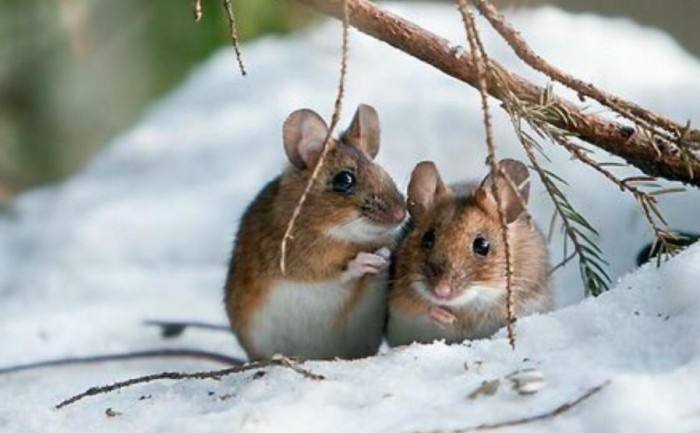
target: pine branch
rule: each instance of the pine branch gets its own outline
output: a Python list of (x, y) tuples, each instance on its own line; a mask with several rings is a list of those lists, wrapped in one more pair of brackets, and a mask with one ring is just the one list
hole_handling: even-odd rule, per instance
[(546, 75), (553, 80), (557, 81), (578, 93), (581, 97), (586, 96), (613, 110), (636, 124), (640, 124), (652, 134), (659, 134), (661, 129), (666, 134), (665, 139), (678, 140), (679, 145), (690, 145), (685, 141), (691, 137), (700, 138), (700, 130), (691, 130), (689, 124), (684, 126), (667, 117), (656, 114), (636, 104), (602, 90), (590, 83), (585, 82), (554, 66), (534, 52), (521, 35), (493, 5), (488, 0), (474, 0), (479, 10), (492, 26), (507, 42), (518, 56), (526, 63), (534, 69)]
[[(594, 114), (587, 113), (578, 104), (553, 95), (551, 99), (553, 104), (546, 122), (619, 157), (648, 175), (700, 186), (700, 178), (694, 175), (700, 171), (700, 162), (695, 150), (679, 149), (674, 142), (658, 134), (654, 136), (640, 132), (636, 129)], [(446, 40), (397, 15), (384, 10), (368, 0), (297, 0), (322, 13), (339, 18), (343, 16), (343, 3), (347, 1), (350, 24), (362, 31), (399, 49), (476, 88), (479, 84), (475, 60), (472, 55), (461, 53), (461, 49), (452, 45)], [(511, 72), (495, 61), (490, 59), (487, 77), (488, 94), (503, 101), (508, 88), (521, 100), (537, 103), (544, 89)], [(683, 143), (694, 137), (693, 131), (688, 126), (681, 133)]]
[(576, 255), (579, 259), (579, 270), (587, 293), (597, 296), (604, 291), (609, 290), (610, 279), (605, 270), (607, 264), (600, 249), (594, 239), (598, 237), (598, 233), (582, 214), (575, 209), (559, 186), (567, 184), (565, 180), (554, 173), (543, 168), (537, 158), (535, 151), (541, 149), (536, 140), (522, 128), (523, 118), (536, 133), (544, 137), (549, 137), (548, 130), (539, 128), (541, 124), (532, 120), (538, 118), (537, 111), (543, 106), (530, 107), (519, 101), (515, 96), (507, 98), (504, 107), (510, 118), (517, 136), (531, 164), (532, 168), (538, 175), (555, 208), (555, 212), (560, 217), (566, 236), (564, 244), (564, 257), (568, 257), (559, 265), (550, 270), (550, 274), (571, 259), (566, 250), (566, 238), (570, 239)]

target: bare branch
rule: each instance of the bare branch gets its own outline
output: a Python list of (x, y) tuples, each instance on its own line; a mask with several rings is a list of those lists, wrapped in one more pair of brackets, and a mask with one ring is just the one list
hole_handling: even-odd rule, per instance
[[(580, 95), (587, 96), (612, 109), (635, 123), (641, 123), (650, 129), (658, 127), (673, 135), (674, 139), (680, 139), (683, 131), (689, 128), (666, 117), (652, 112), (632, 102), (606, 92), (589, 83), (583, 81), (552, 65), (533, 51), (519, 33), (495, 7), (488, 0), (474, 0), (479, 10), (495, 29), (508, 43), (516, 54), (526, 63), (534, 69), (557, 81), (575, 91)], [(700, 134), (697, 130), (691, 130), (687, 132), (695, 135)]]
[(268, 361), (256, 361), (241, 365), (237, 365), (226, 369), (190, 373), (178, 372), (166, 372), (138, 377), (119, 382), (109, 385), (94, 387), (90, 388), (84, 392), (71, 397), (61, 402), (54, 407), (57, 409), (61, 409), (87, 397), (112, 392), (124, 388), (139, 384), (160, 380), (178, 380), (197, 379), (202, 380), (207, 379), (218, 380), (225, 376), (251, 370), (255, 370), (268, 367), (277, 366), (289, 368), (307, 378), (314, 380), (325, 380), (324, 376), (313, 373), (303, 368), (294, 361), (284, 357), (274, 358)]
[[(653, 136), (641, 133), (630, 127), (594, 114), (585, 113), (583, 108), (574, 103), (559, 97), (552, 96), (553, 112), (561, 114), (547, 117), (547, 121), (552, 125), (570, 132), (574, 136), (618, 156), (647, 174), (700, 186), (700, 178), (693, 173), (700, 173), (700, 162), (694, 153), (680, 149), (671, 141), (659, 135)], [(445, 39), (397, 15), (384, 10), (368, 0), (297, 0), (325, 14), (337, 17), (343, 17), (343, 3), (347, 1), (350, 24), (362, 31), (399, 49), (476, 88), (479, 84), (475, 60), (472, 55), (462, 53), (460, 47), (454, 47)], [(537, 104), (544, 89), (511, 72), (493, 60), (488, 61), (487, 88), (490, 95), (502, 100), (507, 89), (511, 89), (519, 99)], [(505, 82), (505, 88), (498, 82)], [(686, 136), (693, 135), (687, 131)]]

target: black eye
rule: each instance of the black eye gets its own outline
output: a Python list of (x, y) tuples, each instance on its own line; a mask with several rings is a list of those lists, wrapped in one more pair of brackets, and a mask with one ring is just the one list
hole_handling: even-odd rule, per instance
[(356, 184), (356, 180), (355, 176), (351, 171), (343, 170), (335, 175), (332, 180), (332, 185), (333, 191), (343, 194), (351, 194), (354, 190)]
[(476, 255), (485, 256), (489, 253), (490, 247), (489, 241), (482, 236), (478, 236), (473, 240), (472, 250)]
[(435, 237), (435, 233), (433, 229), (430, 229), (425, 233), (421, 239), (421, 247), (426, 250), (428, 250), (432, 248), (434, 243)]

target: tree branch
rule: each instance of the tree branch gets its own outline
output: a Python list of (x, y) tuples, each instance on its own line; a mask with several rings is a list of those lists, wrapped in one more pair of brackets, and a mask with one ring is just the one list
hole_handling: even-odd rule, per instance
[[(695, 154), (690, 156), (672, 142), (660, 135), (655, 136), (638, 132), (635, 128), (588, 113), (576, 104), (563, 98), (553, 96), (553, 106), (548, 121), (552, 125), (568, 131), (577, 137), (621, 158), (650, 176), (659, 176), (700, 187), (700, 177), (693, 175), (700, 172), (700, 162)], [(477, 67), (473, 57), (457, 46), (453, 46), (449, 41), (397, 15), (383, 9), (368, 0), (347, 0), (350, 24), (359, 30), (408, 54), (475, 88), (478, 87)], [(488, 94), (502, 101), (509, 88), (520, 100), (537, 103), (545, 89), (506, 69), (496, 61), (489, 60), (487, 87)], [(338, 18), (342, 17), (342, 0), (297, 0), (324, 14)]]

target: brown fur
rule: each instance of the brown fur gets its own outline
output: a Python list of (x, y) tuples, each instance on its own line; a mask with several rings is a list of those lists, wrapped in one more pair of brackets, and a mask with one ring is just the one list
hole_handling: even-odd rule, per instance
[[(333, 140), (324, 164), (301, 211), (287, 248), (286, 276), (280, 272), (280, 245), (288, 222), (309, 178), (311, 170), (294, 163), (279, 177), (268, 184), (259, 194), (243, 215), (237, 236), (225, 289), (226, 309), (232, 328), (251, 358), (255, 358), (247, 337), (253, 318), (265, 300), (270, 288), (278, 281), (283, 279), (301, 282), (316, 282), (332, 280), (339, 277), (348, 263), (361, 251), (371, 252), (386, 245), (386, 241), (362, 244), (334, 239), (325, 234), (328, 230), (361, 215), (380, 224), (396, 225), (397, 210), (405, 208), (403, 198), (385, 172), (359, 147), (345, 142)], [(357, 180), (357, 193), (351, 196), (342, 196), (329, 189), (335, 173), (343, 169), (353, 171)], [(359, 280), (336, 322), (340, 326), (359, 300), (364, 289), (363, 278)]]
[[(427, 315), (433, 304), (411, 287), (416, 280), (424, 281), (433, 288), (438, 279), (446, 279), (452, 287), (467, 287), (471, 284), (505, 288), (506, 283), (504, 246), (502, 239), (495, 202), (490, 194), (490, 184), (475, 185), (454, 187), (461, 192), (456, 195), (452, 189), (443, 186), (436, 169), (434, 173), (423, 173), (419, 181), (428, 183), (428, 188), (416, 185), (414, 194), (409, 193), (409, 205), (415, 227), (406, 237), (399, 248), (395, 265), (395, 275), (389, 301), (390, 310), (414, 316)], [(514, 292), (514, 310), (517, 316), (530, 301), (539, 301), (549, 310), (552, 301), (548, 278), (549, 264), (547, 248), (540, 233), (522, 213), (509, 224), (508, 237), (511, 248), (512, 266), (512, 286), (520, 288)], [(470, 335), (469, 330), (488, 318), (497, 320), (504, 326), (506, 322), (506, 304), (503, 302), (496, 307), (489, 309), (470, 308), (468, 304), (462, 308), (447, 308), (458, 317), (455, 326), (463, 329), (465, 337)], [(484, 257), (472, 253), (472, 242), (477, 235), (483, 236), (490, 242), (490, 253)], [(433, 248), (426, 251), (421, 245), (422, 236), (431, 228), (436, 232)], [(429, 191), (427, 199), (419, 196), (421, 192)], [(508, 187), (501, 183), (501, 189)], [(432, 263), (432, 272), (428, 264)]]

